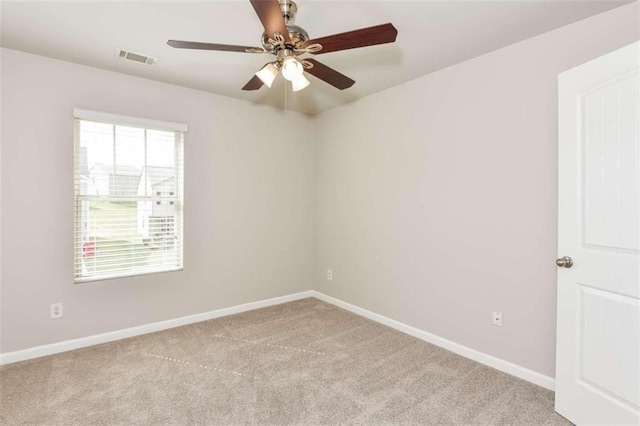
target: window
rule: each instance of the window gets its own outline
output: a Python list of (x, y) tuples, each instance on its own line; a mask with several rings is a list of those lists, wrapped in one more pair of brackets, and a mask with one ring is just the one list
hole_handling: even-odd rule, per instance
[(187, 129), (186, 125), (116, 115), (84, 110), (74, 110), (75, 122), (75, 161), (74, 172), (75, 216), (74, 271), (75, 283), (150, 273), (180, 270), (183, 266), (183, 137)]

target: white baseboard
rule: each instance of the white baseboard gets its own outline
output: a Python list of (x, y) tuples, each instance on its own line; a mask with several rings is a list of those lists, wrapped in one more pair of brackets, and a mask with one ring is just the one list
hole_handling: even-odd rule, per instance
[(366, 318), (390, 327), (407, 334), (455, 353), (506, 373), (551, 390), (555, 390), (555, 379), (537, 372), (507, 361), (476, 350), (413, 327), (351, 304), (316, 291), (311, 291), (312, 296), (316, 298)]
[(120, 330), (61, 342), (38, 346), (22, 350), (0, 354), (0, 365), (12, 363), (59, 353), (141, 335), (190, 324), (239, 313), (302, 299), (314, 296), (311, 290), (284, 296), (243, 304), (202, 313)]
[(159, 331), (230, 315), (302, 299), (313, 297), (425, 341), (519, 378), (523, 379), (553, 391), (556, 383), (554, 379), (521, 366), (470, 348), (397, 321), (324, 294), (313, 290), (253, 302), (193, 315), (76, 339), (34, 347), (22, 350), (0, 354), (0, 365), (12, 363), (68, 351)]

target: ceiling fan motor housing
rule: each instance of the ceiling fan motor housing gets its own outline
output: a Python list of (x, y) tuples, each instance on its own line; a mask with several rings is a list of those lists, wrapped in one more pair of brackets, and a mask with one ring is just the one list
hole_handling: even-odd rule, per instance
[(305, 29), (294, 24), (295, 18), (297, 11), (297, 7), (296, 3), (290, 0), (278, 0), (281, 12), (285, 22), (289, 34), (290, 42), (284, 43), (271, 39), (266, 32), (263, 33), (262, 38), (262, 44), (265, 50), (276, 55), (279, 50), (286, 49), (296, 50), (304, 48), (304, 43), (309, 39), (309, 35)]
[(289, 24), (287, 28), (289, 35), (290, 41), (282, 45), (276, 41), (271, 39), (265, 31), (262, 36), (262, 44), (264, 49), (269, 52), (276, 54), (281, 48), (302, 49), (306, 41), (309, 40), (309, 36), (306, 30), (300, 26)]

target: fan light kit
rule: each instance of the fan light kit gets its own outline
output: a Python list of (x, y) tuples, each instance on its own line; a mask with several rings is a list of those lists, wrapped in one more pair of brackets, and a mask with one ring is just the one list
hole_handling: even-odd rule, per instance
[(294, 24), (297, 8), (297, 4), (289, 0), (249, 0), (266, 31), (262, 35), (262, 47), (257, 47), (170, 40), (167, 44), (175, 48), (223, 51), (260, 54), (265, 53), (275, 55), (277, 60), (265, 64), (242, 89), (247, 90), (256, 90), (265, 85), (270, 88), (280, 72), (285, 80), (290, 81), (294, 92), (299, 91), (309, 86), (310, 82), (304, 75), (305, 71), (341, 90), (351, 87), (355, 81), (333, 69), (311, 58), (299, 58), (306, 53), (314, 55), (362, 47), (396, 42), (397, 29), (390, 23), (314, 39), (311, 39), (305, 29)]
[(259, 71), (256, 74), (265, 85), (270, 88), (272, 84), (279, 72), (279, 69), (277, 63), (268, 63)]
[(300, 62), (298, 62), (295, 58), (291, 57), (287, 57), (283, 62), (282, 69), (282, 74), (284, 78), (290, 81), (294, 81), (298, 77), (302, 76), (303, 72), (303, 68)]

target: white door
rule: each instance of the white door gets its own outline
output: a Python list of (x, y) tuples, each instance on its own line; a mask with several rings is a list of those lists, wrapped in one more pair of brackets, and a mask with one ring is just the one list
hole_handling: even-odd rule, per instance
[(558, 259), (558, 289), (556, 383), (556, 410), (575, 424), (625, 424), (640, 425), (640, 132), (639, 81), (640, 43), (633, 44), (563, 73), (559, 77), (559, 228), (558, 257), (571, 257), (573, 265)]

